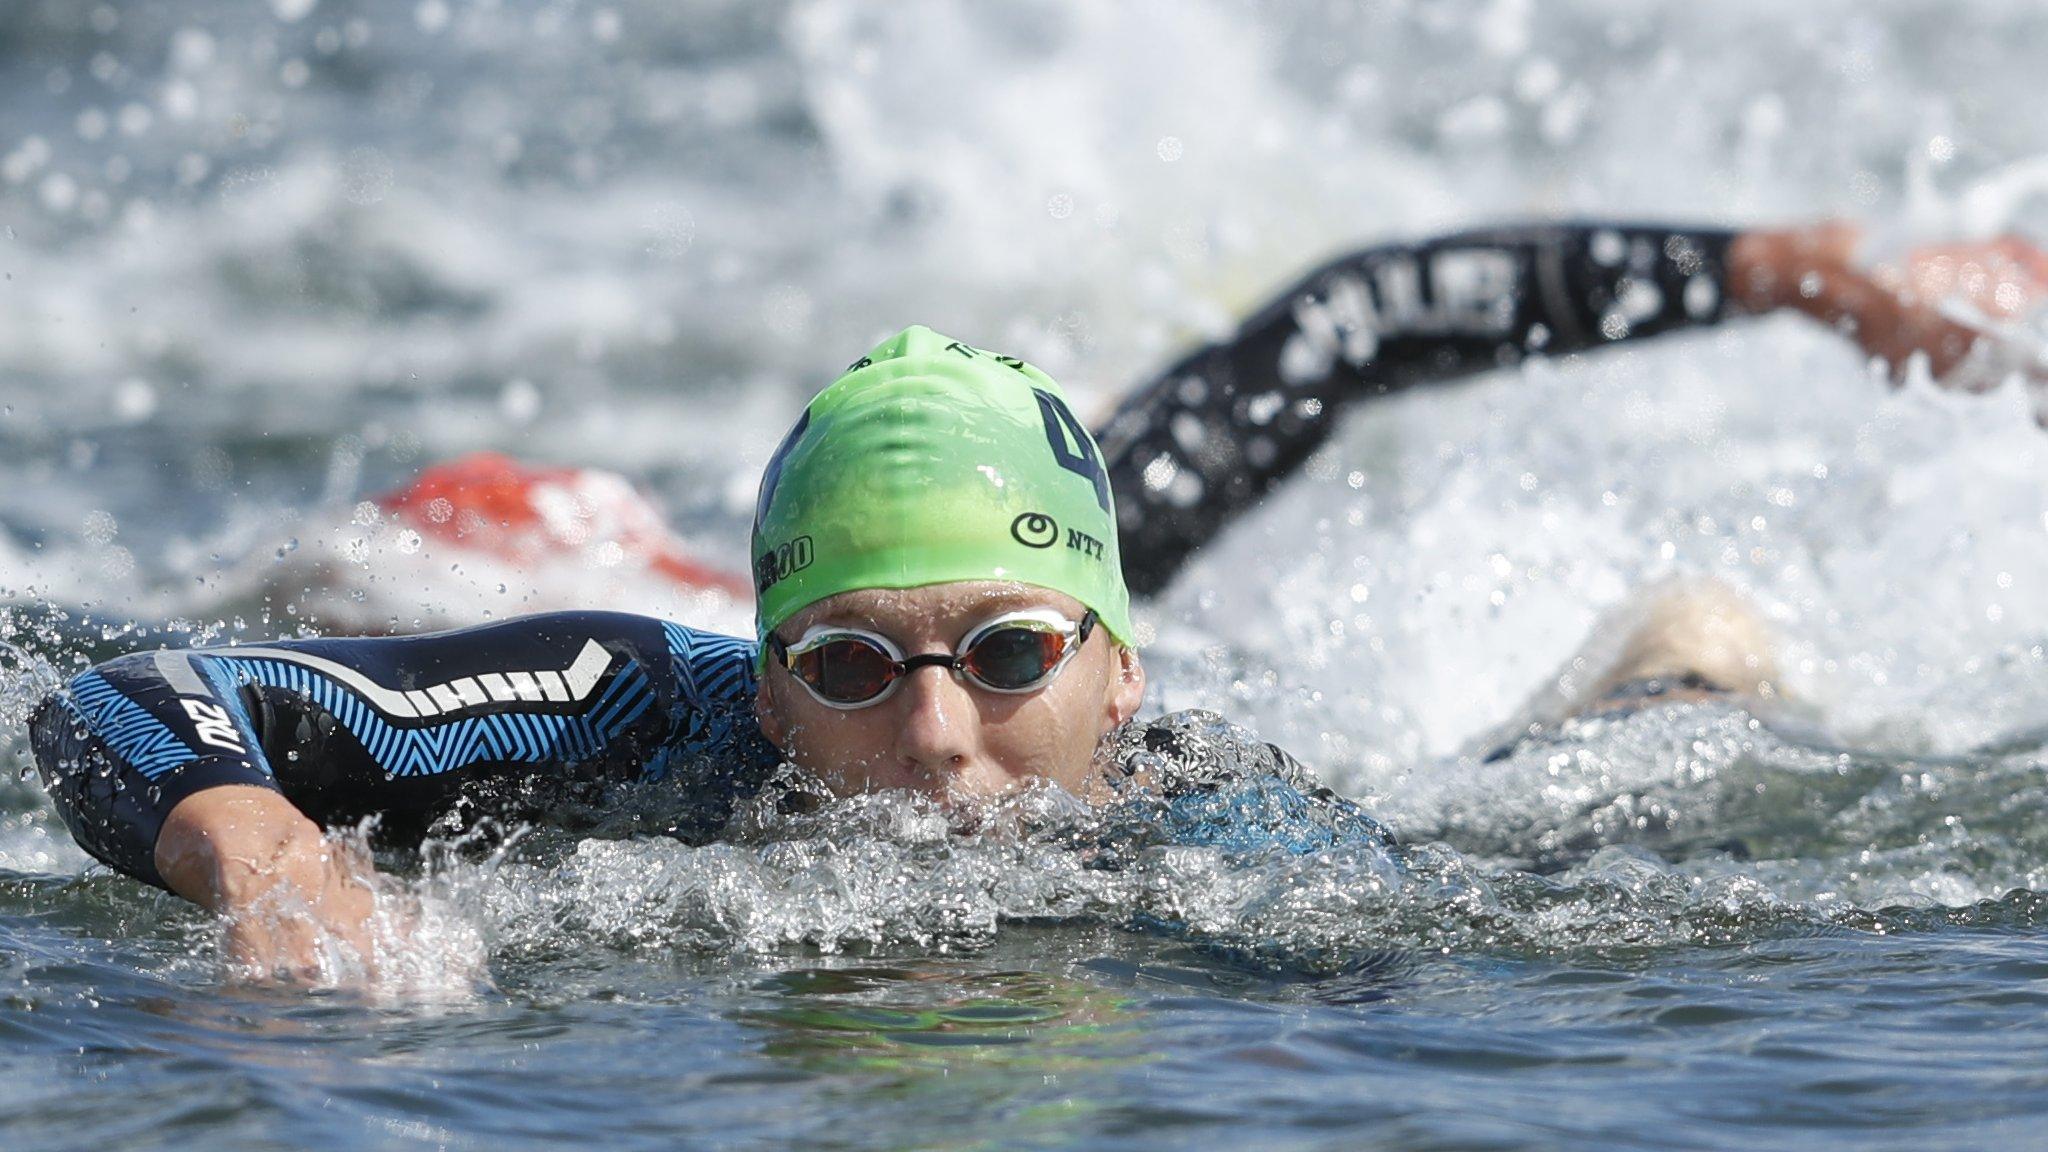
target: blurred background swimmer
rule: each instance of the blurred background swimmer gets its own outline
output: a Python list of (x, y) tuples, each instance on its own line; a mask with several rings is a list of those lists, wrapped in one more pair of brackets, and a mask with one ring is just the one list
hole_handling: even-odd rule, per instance
[[(2021, 236), (1873, 254), (1862, 227), (1830, 221), (1808, 227), (1747, 231), (1587, 225), (1528, 225), (1363, 249), (1329, 262), (1277, 294), (1225, 339), (1196, 351), (1128, 391), (1098, 432), (1127, 547), (1125, 575), (1140, 596), (1161, 592), (1189, 557), (1328, 442), (1343, 415), (1360, 403), (1422, 384), (1450, 382), (1516, 363), (1527, 356), (1563, 356), (1737, 317), (1794, 311), (1831, 326), (1860, 345), (1896, 384), (1917, 359), (1945, 387), (1979, 392), (2014, 376), (2037, 395), (2036, 418), (2048, 424), (2048, 363), (2012, 322), (2042, 306), (2048, 256)], [(450, 547), (504, 558), (524, 570), (581, 564), (592, 537), (620, 544), (626, 564), (691, 591), (741, 592), (743, 581), (697, 559), (626, 480), (601, 468), (530, 468), (497, 453), (486, 453), (430, 467), (406, 487), (375, 498), (380, 509)], [(280, 589), (302, 571), (279, 573)]]

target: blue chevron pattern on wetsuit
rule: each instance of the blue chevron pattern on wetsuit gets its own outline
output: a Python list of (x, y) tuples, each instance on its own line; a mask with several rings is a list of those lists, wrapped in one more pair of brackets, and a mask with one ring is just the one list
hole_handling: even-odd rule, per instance
[(704, 632), (665, 620), (662, 625), (686, 699), (693, 704), (704, 708), (754, 692), (753, 671), (756, 659), (756, 644), (749, 640)]
[(644, 670), (630, 665), (613, 679), (588, 715), (505, 712), (451, 721), (434, 727), (401, 728), (336, 680), (283, 660), (203, 656), (200, 660), (232, 673), (237, 684), (280, 690), (300, 697), (332, 714), (383, 771), (399, 777), (437, 775), (485, 762), (528, 763), (583, 761), (599, 752), (613, 736), (640, 719), (655, 702), (655, 692)]
[(31, 718), (31, 739), (47, 785), (80, 844), (117, 869), (154, 881), (153, 842), (171, 808), (199, 788), (240, 783), (276, 789), (322, 825), (375, 816), (393, 838), (404, 839), (458, 804), (481, 815), (527, 816), (619, 784), (660, 780), (686, 798), (697, 817), (676, 820), (682, 832), (714, 833), (736, 803), (757, 790), (778, 758), (753, 723), (754, 644), (627, 613), (550, 613), (428, 637), (287, 640), (257, 648), (145, 653), (119, 658), (81, 674)]
[(171, 727), (116, 688), (97, 670), (88, 670), (72, 680), (70, 698), (63, 703), (76, 719), (88, 729), (99, 734), (110, 750), (143, 777), (153, 780), (199, 757)]

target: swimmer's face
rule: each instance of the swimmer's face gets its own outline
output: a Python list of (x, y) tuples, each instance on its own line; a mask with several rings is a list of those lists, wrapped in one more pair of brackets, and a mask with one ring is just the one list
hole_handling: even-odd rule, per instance
[[(1100, 797), (1104, 785), (1095, 755), (1102, 736), (1134, 715), (1143, 697), (1144, 674), (1136, 652), (1122, 647), (1099, 625), (1049, 683), (1029, 694), (992, 693), (942, 667), (923, 666), (910, 671), (884, 700), (866, 707), (840, 711), (819, 701), (779, 663), (770, 659), (755, 705), (763, 732), (792, 762), (818, 776), (840, 796), (887, 789), (911, 789), (946, 801), (997, 797), (1033, 780), (1049, 780), (1077, 796)], [(903, 590), (860, 590), (833, 596), (800, 612), (775, 631), (786, 641), (795, 641), (815, 625), (854, 627), (890, 638), (906, 656), (953, 653), (963, 637), (994, 617), (1019, 610), (1050, 609), (1078, 622), (1086, 609), (1070, 596), (1032, 586), (998, 582), (963, 582)]]

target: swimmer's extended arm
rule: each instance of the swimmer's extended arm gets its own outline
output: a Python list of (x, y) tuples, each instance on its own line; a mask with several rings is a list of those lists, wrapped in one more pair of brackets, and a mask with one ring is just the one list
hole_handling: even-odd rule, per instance
[(457, 800), (515, 813), (621, 782), (660, 778), (714, 826), (775, 758), (751, 721), (753, 644), (643, 617), (612, 613), (557, 613), (430, 636), (293, 641), (255, 647), (133, 654), (94, 667), (42, 704), (31, 721), (31, 744), (56, 807), (80, 844), (104, 863), (217, 910), (231, 911), (284, 882), (303, 900), (345, 919), (359, 908), (342, 880), (367, 868), (329, 847), (319, 828), (377, 816), (386, 832), (415, 836)]
[(1838, 328), (1899, 373), (1916, 352), (1950, 385), (1982, 386), (1950, 371), (1967, 358), (1980, 333), (1943, 315), (1941, 302), (1960, 298), (1994, 318), (2022, 312), (2048, 299), (2048, 255), (2020, 238), (1918, 249), (1889, 266), (1858, 261), (1859, 230), (1845, 223), (1746, 232), (1609, 225), (1546, 224), (1476, 231), (1418, 243), (1364, 249), (1318, 268), (1245, 321), (1230, 340), (1198, 350), (1129, 396), (1099, 436), (1117, 501), (1126, 576), (1135, 592), (1155, 593), (1233, 517), (1298, 468), (1329, 436), (1342, 406), (1420, 383), (1454, 379), (1517, 362), (1532, 354), (1565, 354), (1748, 314), (1791, 309)]
[[(65, 690), (44, 701), (30, 721), (30, 740), (46, 786), (77, 841), (98, 859), (127, 874), (150, 881), (226, 917), (225, 951), (233, 963), (312, 976), (323, 940), (338, 941), (367, 958), (374, 902), (366, 864), (327, 842), (320, 829), (280, 793), (243, 696), (223, 688), (194, 653), (136, 654), (108, 662), (75, 677)], [(272, 896), (283, 898), (275, 915), (246, 915)]]
[(1546, 224), (1475, 231), (1417, 243), (1367, 248), (1319, 267), (1243, 322), (1233, 337), (1190, 354), (1127, 398), (1099, 436), (1118, 504), (1125, 572), (1134, 592), (1154, 593), (1223, 525), (1300, 466), (1326, 440), (1343, 405), (1420, 383), (1458, 378), (1517, 362), (1534, 353), (1562, 354), (1721, 320), (1730, 310), (1728, 265), (1731, 231)]

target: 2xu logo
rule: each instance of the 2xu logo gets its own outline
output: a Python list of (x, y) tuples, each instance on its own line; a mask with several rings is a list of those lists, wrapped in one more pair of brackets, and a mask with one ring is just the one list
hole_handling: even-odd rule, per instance
[(219, 706), (203, 700), (184, 699), (179, 702), (195, 725), (196, 733), (202, 742), (236, 754), (247, 754), (228, 712)]
[(755, 561), (755, 580), (758, 592), (764, 592), (792, 575), (809, 567), (814, 559), (812, 538), (805, 534), (762, 554)]

